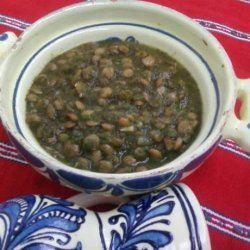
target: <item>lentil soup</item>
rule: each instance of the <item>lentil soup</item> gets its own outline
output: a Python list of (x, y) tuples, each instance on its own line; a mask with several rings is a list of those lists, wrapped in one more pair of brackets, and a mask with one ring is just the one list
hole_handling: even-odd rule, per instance
[(122, 173), (143, 171), (157, 167), (173, 160), (186, 150), (196, 137), (200, 129), (202, 104), (198, 87), (191, 75), (183, 66), (165, 53), (157, 49), (136, 42), (107, 40), (102, 42), (84, 44), (74, 48), (58, 56), (48, 63), (34, 81), (26, 97), (26, 121), (38, 142), (51, 155), (61, 161), (75, 168), (106, 173)]

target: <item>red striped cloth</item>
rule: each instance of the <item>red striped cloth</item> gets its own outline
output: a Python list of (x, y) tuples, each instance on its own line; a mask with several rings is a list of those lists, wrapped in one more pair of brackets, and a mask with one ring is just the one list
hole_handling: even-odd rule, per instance
[[(194, 173), (183, 181), (193, 190), (200, 202), (208, 224), (213, 250), (246, 250), (250, 248), (250, 155), (231, 141), (227, 140), (221, 143), (211, 157)], [(241, 78), (250, 77), (250, 0), (216, 1), (218, 0), (203, 1), (191, 0), (187, 1), (179, 0), (172, 1), (168, 0), (152, 0), (152, 2), (161, 4), (177, 10), (189, 16), (213, 33), (225, 48), (231, 59), (237, 76)], [(33, 170), (18, 154), (16, 150), (10, 143), (0, 123), (0, 202), (19, 195), (34, 193), (39, 194), (46, 194), (66, 198), (77, 192), (58, 185), (50, 181)], [(39, 18), (53, 10), (80, 1), (74, 0), (56, 0), (52, 1), (38, 0), (34, 1), (24, 0), (0, 0), (0, 33), (10, 30), (18, 34)]]

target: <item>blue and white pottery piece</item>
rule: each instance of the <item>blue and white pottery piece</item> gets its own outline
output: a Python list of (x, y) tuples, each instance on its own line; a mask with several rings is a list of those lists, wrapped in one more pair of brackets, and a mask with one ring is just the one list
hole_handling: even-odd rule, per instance
[(111, 211), (98, 213), (76, 206), (72, 202), (47, 196), (39, 196), (33, 195), (25, 196), (6, 201), (0, 205), (0, 250), (6, 250), (22, 249), (29, 250), (38, 249), (61, 250), (157, 250), (169, 250), (173, 249), (184, 250), (207, 250), (211, 249), (207, 227), (200, 207), (193, 193), (187, 186), (180, 184), (162, 190), (156, 193), (149, 194), (132, 201), (126, 203)]
[[(247, 150), (250, 150), (250, 105), (249, 101), (250, 81), (236, 79), (230, 60), (219, 42), (207, 31), (191, 19), (173, 10), (157, 5), (141, 1), (125, 1), (95, 1), (73, 5), (54, 12), (39, 20), (27, 29), (8, 52), (0, 67), (0, 117), (13, 142), (27, 161), (38, 171), (53, 180), (80, 191), (117, 196), (145, 193), (153, 190), (160, 189), (183, 178), (194, 171), (213, 151), (219, 142), (225, 138), (230, 138), (235, 140)], [(74, 169), (55, 159), (42, 149), (31, 133), (25, 121), (25, 98), (34, 78), (51, 59), (65, 51), (85, 42), (105, 40), (111, 37), (124, 40), (132, 37), (142, 43), (161, 49), (173, 57), (189, 70), (196, 81), (201, 93), (203, 114), (201, 130), (198, 136), (191, 146), (180, 156), (171, 162), (155, 169), (139, 173), (117, 174), (110, 174), (94, 173), (82, 170)], [(243, 102), (241, 116), (241, 120), (237, 119), (233, 111), (237, 93)], [(7, 40), (6, 36), (2, 34), (2, 40)]]

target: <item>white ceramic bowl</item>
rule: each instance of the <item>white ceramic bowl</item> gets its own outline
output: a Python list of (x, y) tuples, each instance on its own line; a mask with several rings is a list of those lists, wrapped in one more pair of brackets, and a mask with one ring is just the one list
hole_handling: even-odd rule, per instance
[[(80, 191), (95, 192), (118, 196), (142, 193), (161, 188), (175, 182), (188, 175), (202, 163), (223, 138), (231, 138), (236, 140), (246, 149), (250, 150), (250, 142), (247, 138), (250, 134), (250, 121), (249, 82), (245, 80), (238, 80), (235, 75), (230, 61), (224, 50), (215, 38), (198, 24), (187, 17), (173, 10), (157, 5), (139, 1), (100, 1), (96, 3), (88, 3), (73, 5), (59, 10), (39, 20), (28, 28), (17, 40), (7, 54), (3, 55), (4, 59), (0, 69), (0, 84), (1, 88), (0, 107), (1, 119), (13, 142), (27, 161), (43, 174), (65, 185)], [(111, 37), (115, 37), (123, 40), (133, 38), (142, 43), (159, 48), (172, 56), (187, 68), (197, 82), (202, 96), (203, 113), (201, 130), (194, 142), (180, 157), (163, 166), (146, 172), (122, 174), (108, 174), (96, 173), (75, 169), (65, 165), (52, 157), (42, 149), (35, 139), (25, 123), (25, 96), (35, 77), (51, 59), (69, 49), (86, 42), (103, 40)], [(233, 110), (237, 94), (237, 89), (244, 103), (241, 115), (242, 120), (236, 119)], [(9, 45), (8, 39), (0, 45), (4, 51), (4, 44)]]

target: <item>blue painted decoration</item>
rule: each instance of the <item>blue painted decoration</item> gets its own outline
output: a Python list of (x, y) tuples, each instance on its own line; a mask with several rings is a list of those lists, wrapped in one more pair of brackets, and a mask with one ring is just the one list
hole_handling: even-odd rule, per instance
[(117, 230), (111, 231), (112, 236), (110, 247), (106, 249), (113, 250), (152, 249), (159, 249), (168, 245), (173, 241), (173, 237), (170, 231), (161, 230), (162, 225), (168, 225), (172, 222), (165, 218), (173, 212), (175, 205), (174, 196), (169, 194), (165, 189), (159, 193), (145, 196), (135, 202), (131, 202), (121, 206), (118, 210), (121, 214), (116, 215), (109, 218), (110, 225), (114, 225), (119, 224), (122, 230), (122, 234)]
[(6, 41), (8, 38), (9, 37), (7, 33), (3, 33), (1, 34), (0, 35), (0, 41)]
[(141, 178), (134, 179), (125, 181), (121, 184), (115, 184), (107, 183), (101, 179), (92, 177), (87, 177), (67, 171), (61, 169), (57, 171), (56, 175), (65, 181), (64, 182), (72, 184), (73, 183), (75, 188), (82, 189), (89, 193), (93, 192), (108, 193), (114, 196), (119, 196), (123, 195), (128, 191), (137, 192), (138, 194), (144, 192), (149, 189), (156, 189), (162, 186), (166, 186), (171, 183), (176, 182), (182, 177), (180, 171), (163, 174)]
[(0, 204), (0, 225), (5, 227), (0, 230), (3, 235), (0, 235), (0, 249), (5, 250), (21, 249), (32, 250), (46, 249), (53, 250), (78, 250), (83, 249), (81, 242), (74, 242), (74, 248), (66, 246), (72, 245), (72, 234), (77, 231), (82, 223), (84, 222), (86, 213), (83, 209), (79, 209), (72, 207), (72, 203), (67, 201), (46, 196), (35, 196), (31, 195), (10, 200)]
[[(10, 200), (0, 204), (0, 250), (15, 250), (19, 249), (32, 250), (112, 250), (148, 250), (179, 249), (179, 244), (183, 246), (183, 242), (179, 243), (181, 233), (186, 246), (191, 250), (201, 250), (203, 243), (200, 236), (200, 229), (199, 218), (194, 207), (194, 200), (190, 200), (188, 193), (189, 191), (181, 185), (174, 185), (168, 188), (139, 197), (134, 200), (124, 204), (113, 210), (106, 212), (96, 212), (81, 208), (69, 201), (42, 195), (34, 195), (24, 196)], [(178, 231), (181, 225), (182, 230)]]

